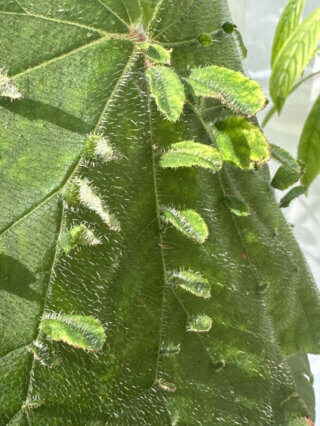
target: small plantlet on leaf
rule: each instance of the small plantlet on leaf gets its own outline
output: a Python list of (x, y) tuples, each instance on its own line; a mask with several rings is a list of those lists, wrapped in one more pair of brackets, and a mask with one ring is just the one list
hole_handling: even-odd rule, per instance
[(15, 86), (7, 75), (4, 69), (0, 69), (0, 96), (6, 97), (12, 99), (10, 100), (21, 99), (22, 97), (21, 93), (18, 90), (16, 86)]
[(195, 211), (190, 209), (181, 211), (176, 210), (172, 208), (163, 209), (163, 218), (165, 222), (171, 224), (178, 230), (189, 238), (201, 244), (203, 244), (208, 237), (209, 233), (207, 226), (205, 222), (201, 216)]
[(61, 341), (76, 348), (80, 348), (90, 352), (95, 352), (101, 350), (105, 342), (106, 338), (105, 333), (100, 321), (90, 316), (79, 315), (59, 313), (46, 313), (43, 317), (39, 326), (40, 330), (47, 334), (53, 341)]
[(157, 382), (158, 386), (163, 390), (167, 392), (175, 392), (177, 388), (176, 385), (170, 382), (165, 381), (165, 380), (160, 378)]
[(177, 286), (199, 297), (207, 299), (211, 297), (211, 286), (208, 280), (202, 276), (199, 272), (195, 272), (191, 270), (185, 270), (183, 269), (179, 271), (173, 271), (168, 273), (168, 278), (170, 285)]
[(183, 110), (185, 99), (185, 94), (184, 87), (179, 77), (171, 68), (164, 66), (151, 66), (146, 71), (151, 93), (154, 98), (159, 109), (170, 121), (175, 122), (178, 120)]
[(222, 157), (218, 150), (208, 145), (203, 144), (191, 141), (183, 141), (172, 144), (167, 152), (162, 155), (160, 161), (160, 166), (164, 168), (169, 168), (190, 167), (195, 166), (210, 169), (214, 172), (216, 172), (222, 168)]
[(91, 133), (87, 138), (85, 142), (85, 156), (88, 158), (98, 157), (100, 159), (104, 162), (108, 162), (115, 158), (114, 152), (108, 140), (102, 135)]
[(208, 316), (204, 314), (199, 314), (195, 316), (188, 322), (187, 329), (187, 331), (192, 332), (200, 333), (204, 333), (209, 332), (212, 327), (212, 319)]
[(103, 203), (101, 198), (95, 191), (87, 179), (82, 179), (76, 178), (72, 183), (68, 189), (65, 194), (65, 198), (66, 202), (72, 205), (80, 204), (92, 211), (96, 213), (107, 226), (112, 230), (116, 231), (120, 231), (120, 225), (117, 219), (111, 214)]
[(235, 116), (218, 122), (215, 125), (212, 129), (213, 134), (219, 150), (224, 160), (239, 168), (246, 169), (253, 169), (255, 164), (261, 165), (267, 162), (270, 158), (270, 151), (269, 144), (261, 130), (243, 117)]
[(179, 354), (181, 349), (180, 344), (169, 343), (169, 344), (161, 346), (160, 351), (161, 355), (164, 357), (173, 357)]
[(94, 246), (102, 243), (102, 241), (94, 235), (93, 231), (87, 228), (85, 225), (81, 224), (72, 228), (64, 233), (59, 240), (59, 245), (65, 253), (69, 252), (74, 248), (78, 246)]

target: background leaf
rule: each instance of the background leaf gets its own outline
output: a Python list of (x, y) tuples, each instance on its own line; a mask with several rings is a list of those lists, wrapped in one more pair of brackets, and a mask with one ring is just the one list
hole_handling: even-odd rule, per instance
[(310, 112), (305, 124), (300, 140), (298, 150), (298, 158), (305, 164), (306, 168), (305, 174), (302, 179), (303, 184), (308, 187), (318, 175), (320, 171), (320, 96), (319, 96)]
[(286, 4), (282, 13), (276, 29), (273, 43), (271, 61), (271, 67), (274, 63), (283, 46), (291, 35), (294, 30), (299, 26), (302, 13), (306, 0), (288, 0), (287, 4)]
[(270, 93), (274, 103), (278, 112), (280, 112), (284, 104), (287, 97), (290, 93), (296, 80), (300, 77), (308, 63), (313, 56), (320, 37), (320, 8), (318, 8), (299, 25), (288, 39), (276, 59), (272, 70), (272, 74), (270, 80)]

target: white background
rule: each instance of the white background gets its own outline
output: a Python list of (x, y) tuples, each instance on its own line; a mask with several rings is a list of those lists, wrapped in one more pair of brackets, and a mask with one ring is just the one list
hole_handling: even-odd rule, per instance
[[(268, 84), (270, 76), (270, 65), (271, 49), (276, 25), (287, 0), (228, 0), (234, 21), (240, 29), (248, 51), (248, 57), (244, 63), (246, 73), (261, 84), (268, 95)], [(320, 177), (318, 177), (309, 190), (308, 197), (303, 196), (293, 202), (289, 208), (283, 210), (288, 221), (294, 225), (294, 233), (307, 259), (318, 286), (320, 287)], [(294, 93), (290, 96), (282, 112), (280, 117), (276, 116), (272, 119), (264, 130), (269, 141), (286, 149), (296, 157), (297, 148), (303, 125), (313, 103), (320, 92), (320, 78), (316, 77), (303, 85)], [(320, 426), (320, 355), (310, 355), (311, 367), (315, 380), (315, 388), (317, 403), (317, 418), (316, 425)], [(308, 0), (303, 15), (305, 17), (319, 6), (319, 0)], [(320, 56), (311, 63), (305, 75), (320, 70)], [(259, 117), (261, 121), (265, 114), (263, 111)], [(283, 194), (277, 190), (280, 199)], [(274, 171), (274, 167), (270, 167)]]

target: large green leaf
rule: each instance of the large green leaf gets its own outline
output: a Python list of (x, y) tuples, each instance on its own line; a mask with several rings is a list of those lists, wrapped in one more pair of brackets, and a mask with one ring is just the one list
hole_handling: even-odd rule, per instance
[(317, 9), (301, 23), (291, 35), (283, 46), (274, 63), (270, 80), (270, 93), (278, 112), (280, 112), (288, 95), (289, 95), (296, 81), (300, 77), (308, 63), (313, 56), (317, 46), (320, 36), (320, 8)]
[(271, 66), (274, 63), (283, 46), (296, 28), (300, 23), (301, 16), (306, 0), (288, 0), (282, 13), (276, 29), (273, 43), (271, 59)]
[(319, 96), (312, 108), (307, 119), (300, 139), (298, 151), (298, 158), (306, 165), (306, 170), (304, 175), (302, 181), (306, 186), (310, 185), (320, 172), (320, 96)]
[[(170, 0), (142, 2), (142, 13), (136, 0), (62, 1), (19, 0), (0, 3), (0, 63), (23, 98), (14, 100), (1, 97), (0, 112), (1, 173), (0, 306), (0, 424), (24, 425), (231, 424), (287, 424), (291, 419), (306, 415), (304, 404), (287, 410), (287, 403), (298, 390), (284, 355), (302, 350), (319, 353), (320, 329), (317, 319), (320, 313), (318, 294), (300, 251), (276, 203), (265, 171), (244, 171), (226, 164), (216, 174), (201, 167), (161, 168), (158, 159), (178, 141), (192, 141), (213, 146), (212, 125), (225, 119), (225, 110), (208, 98), (200, 111), (190, 100), (177, 123), (165, 119), (151, 95), (141, 41), (145, 41), (148, 21), (153, 17), (148, 32), (149, 41), (172, 45), (172, 69), (184, 76), (189, 68), (217, 65), (241, 71), (234, 39), (223, 31), (217, 35), (218, 42), (205, 47), (196, 40), (202, 32), (210, 33), (230, 19), (224, 0)], [(51, 316), (67, 320), (62, 324), (44, 322)], [(80, 335), (71, 328), (75, 321), (82, 324)], [(94, 336), (88, 340), (89, 324), (94, 324)], [(231, 203), (232, 197), (242, 201), (240, 209)], [(145, 32), (133, 24), (142, 18)]]

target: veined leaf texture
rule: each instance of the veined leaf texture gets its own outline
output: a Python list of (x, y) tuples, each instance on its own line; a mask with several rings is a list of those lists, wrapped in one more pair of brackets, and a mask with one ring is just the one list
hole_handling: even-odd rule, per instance
[[(76, 1), (10, 0), (0, 2), (1, 78), (0, 119), (1, 169), (0, 294), (0, 425), (154, 425), (233, 424), (286, 425), (312, 414), (304, 387), (298, 387), (300, 357), (295, 358), (295, 370), (286, 358), (299, 351), (320, 352), (319, 300), (315, 285), (298, 246), (275, 201), (266, 165), (256, 171), (250, 162), (263, 163), (270, 157), (267, 142), (245, 118), (226, 118), (226, 109), (211, 98), (203, 99), (201, 108), (191, 100), (181, 106), (182, 90), (175, 92), (177, 109), (170, 111), (159, 87), (150, 92), (150, 80), (164, 81), (186, 77), (190, 69), (218, 66), (241, 72), (240, 56), (232, 35), (221, 29), (230, 19), (226, 0), (116, 0)], [(162, 154), (171, 152), (177, 142), (192, 141), (220, 149), (214, 129), (222, 139), (223, 129), (228, 129), (228, 144), (240, 139), (246, 155), (234, 155), (247, 170), (242, 170), (226, 162), (214, 172), (190, 162), (176, 168), (160, 166)], [(171, 50), (171, 65), (150, 65), (140, 44), (146, 42)], [(231, 122), (246, 122), (247, 131), (261, 142), (261, 150), (248, 155), (248, 140), (239, 132), (231, 132)], [(215, 32), (215, 43), (199, 43), (199, 36)], [(156, 96), (162, 99), (165, 117), (154, 100)], [(3, 97), (3, 87), (17, 95)]]

